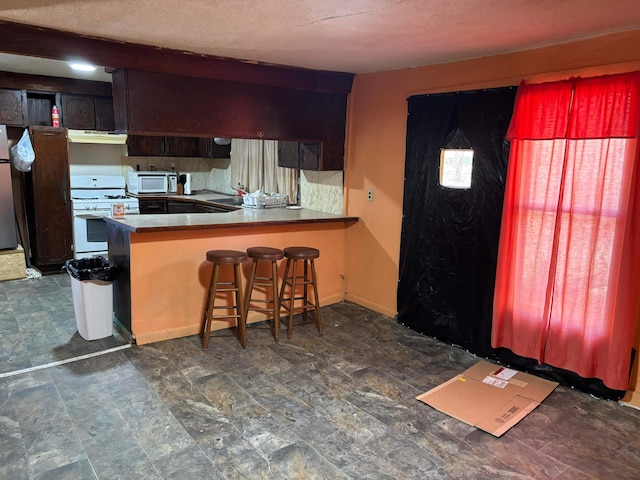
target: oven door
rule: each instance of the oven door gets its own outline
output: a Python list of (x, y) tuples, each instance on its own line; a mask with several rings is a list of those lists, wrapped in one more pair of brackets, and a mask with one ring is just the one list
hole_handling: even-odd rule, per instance
[(108, 256), (107, 226), (104, 217), (108, 213), (86, 213), (74, 212), (74, 224), (73, 228), (74, 234), (74, 258), (83, 258), (97, 255)]

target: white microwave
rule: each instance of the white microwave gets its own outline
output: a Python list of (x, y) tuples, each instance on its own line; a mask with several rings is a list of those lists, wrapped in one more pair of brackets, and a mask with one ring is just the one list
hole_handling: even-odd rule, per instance
[(128, 173), (128, 180), (127, 184), (128, 192), (133, 194), (160, 193), (177, 193), (177, 174), (175, 173), (152, 171), (132, 171)]

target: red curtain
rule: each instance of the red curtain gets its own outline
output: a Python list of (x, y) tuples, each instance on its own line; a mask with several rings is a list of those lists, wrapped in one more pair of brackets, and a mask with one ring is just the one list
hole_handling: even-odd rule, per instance
[(640, 296), (640, 194), (638, 186), (638, 142), (640, 115), (640, 72), (541, 84), (522, 84), (519, 88), (513, 117), (507, 136), (511, 144), (499, 250), (493, 316), (492, 347), (507, 347), (516, 354), (577, 373), (585, 378), (600, 378), (609, 389), (624, 390), (628, 387), (631, 352)]

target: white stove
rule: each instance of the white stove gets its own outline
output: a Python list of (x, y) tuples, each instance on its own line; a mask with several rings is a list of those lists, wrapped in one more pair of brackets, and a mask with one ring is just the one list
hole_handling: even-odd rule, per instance
[(98, 255), (108, 257), (108, 248), (106, 224), (102, 218), (112, 215), (114, 205), (122, 205), (125, 215), (132, 215), (139, 214), (139, 207), (138, 198), (126, 197), (125, 182), (124, 176), (90, 175), (75, 175), (70, 177), (71, 198), (74, 221), (74, 255), (75, 259), (91, 257)]

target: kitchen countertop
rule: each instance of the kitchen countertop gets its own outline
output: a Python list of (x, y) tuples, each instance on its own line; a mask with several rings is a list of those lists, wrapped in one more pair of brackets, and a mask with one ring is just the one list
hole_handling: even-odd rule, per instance
[[(162, 214), (128, 215), (121, 217), (104, 217), (106, 222), (126, 231), (138, 233), (147, 233), (165, 231), (177, 231), (203, 229), (236, 228), (240, 227), (269, 226), (308, 223), (342, 222), (353, 223), (358, 222), (358, 217), (338, 215), (297, 207), (291, 208), (258, 208), (236, 207), (234, 211), (215, 213), (180, 213)], [(191, 201), (213, 205), (217, 205), (213, 199), (220, 198), (229, 198), (233, 196), (207, 191), (200, 191), (193, 195), (159, 195), (155, 194), (131, 195), (138, 198), (155, 199), (166, 199), (182, 201)]]

